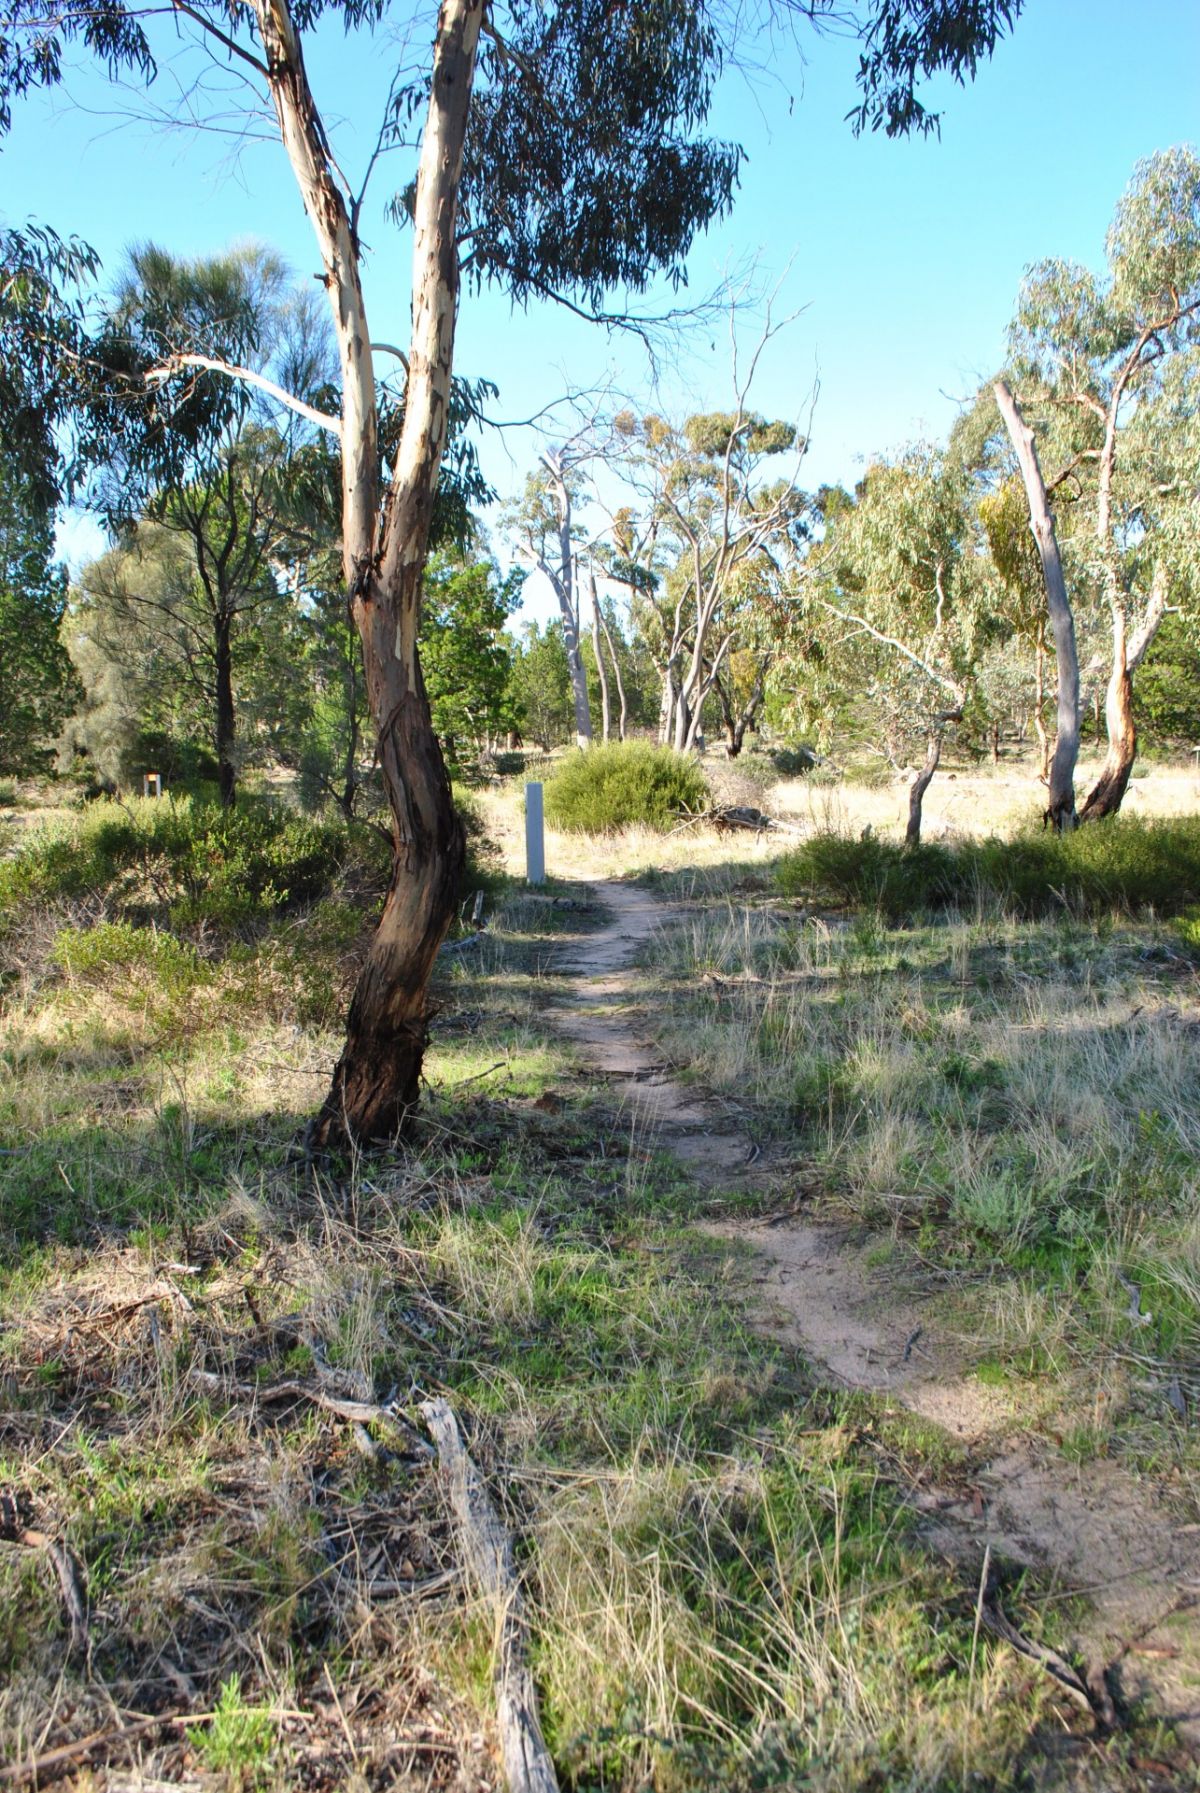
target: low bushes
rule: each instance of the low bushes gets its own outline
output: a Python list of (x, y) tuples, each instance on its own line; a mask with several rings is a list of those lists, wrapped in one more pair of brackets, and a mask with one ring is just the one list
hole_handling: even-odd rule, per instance
[(670, 749), (636, 741), (595, 747), (572, 756), (547, 781), (545, 792), (545, 818), (554, 827), (568, 832), (611, 833), (634, 824), (666, 831), (686, 812), (704, 809), (709, 804), (709, 787), (695, 759)]
[(356, 873), (359, 882), (383, 885), (386, 853), (365, 830), (353, 836), (340, 821), (316, 821), (265, 801), (245, 800), (231, 811), (185, 798), (120, 805), (99, 801), (69, 826), (33, 836), (12, 861), (0, 866), (0, 912), (33, 903), (86, 897), (103, 900), (116, 912), (138, 919), (156, 919), (180, 927), (207, 922), (234, 926), (318, 899), (347, 874)]
[(991, 903), (1028, 918), (1063, 910), (1079, 913), (1150, 910), (1172, 915), (1200, 904), (1200, 817), (1146, 820), (1139, 817), (1118, 817), (1065, 834), (1031, 830), (1010, 838), (923, 845), (914, 850), (873, 836), (857, 839), (834, 833), (819, 833), (782, 859), (777, 876), (782, 891), (858, 907), (875, 907), (887, 920), (898, 921), (926, 910)]

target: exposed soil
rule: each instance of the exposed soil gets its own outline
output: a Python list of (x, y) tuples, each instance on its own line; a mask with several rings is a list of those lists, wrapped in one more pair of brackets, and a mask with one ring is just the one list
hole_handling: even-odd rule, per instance
[(631, 1136), (671, 1151), (699, 1180), (728, 1182), (731, 1171), (750, 1167), (758, 1153), (734, 1117), (723, 1114), (717, 1101), (697, 1095), (672, 1078), (652, 1044), (638, 1037), (638, 1017), (653, 999), (653, 991), (632, 967), (639, 948), (676, 913), (649, 892), (634, 885), (608, 882), (593, 887), (597, 899), (614, 917), (607, 926), (577, 940), (555, 958), (555, 970), (578, 978), (571, 1005), (557, 1007), (551, 1014), (557, 1029), (571, 1041), (590, 1068), (604, 1077), (629, 1120)]
[[(993, 1559), (1037, 1568), (1057, 1599), (1083, 1596), (1075, 1629), (1078, 1652), (1094, 1673), (1102, 1670), (1124, 1703), (1143, 1698), (1176, 1725), (1200, 1758), (1200, 1533), (1174, 1515), (1165, 1490), (1110, 1461), (1068, 1462), (1052, 1441), (1016, 1431), (1008, 1397), (974, 1377), (969, 1343), (950, 1336), (934, 1315), (929, 1291), (868, 1260), (871, 1240), (842, 1225), (787, 1216), (774, 1220), (721, 1222), (706, 1229), (746, 1248), (750, 1312), (757, 1327), (802, 1351), (827, 1383), (888, 1398), (950, 1434), (966, 1452), (966, 1471), (954, 1488), (923, 1482), (911, 1492), (928, 1542), (956, 1560), (979, 1564), (989, 1546)], [(699, 1181), (725, 1187), (752, 1179), (758, 1188), (775, 1174), (729, 1107), (673, 1079), (652, 1044), (639, 1036), (639, 1019), (654, 1002), (653, 985), (633, 967), (640, 946), (678, 914), (649, 890), (606, 881), (592, 889), (613, 920), (559, 955), (555, 969), (577, 979), (570, 1000), (551, 1011), (554, 1024), (619, 1099), (635, 1139), (670, 1150)]]

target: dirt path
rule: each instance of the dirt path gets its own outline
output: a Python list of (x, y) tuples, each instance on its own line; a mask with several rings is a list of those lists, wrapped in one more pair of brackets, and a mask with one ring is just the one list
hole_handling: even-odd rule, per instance
[(556, 1008), (552, 1017), (558, 1030), (571, 1041), (587, 1064), (603, 1076), (629, 1119), (632, 1137), (667, 1148), (701, 1180), (726, 1183), (733, 1172), (748, 1167), (757, 1154), (749, 1138), (710, 1101), (706, 1101), (670, 1077), (654, 1046), (638, 1037), (637, 1016), (651, 998), (644, 977), (632, 968), (640, 947), (659, 929), (676, 918), (676, 912), (649, 892), (630, 884), (610, 882), (593, 886), (594, 895), (613, 918), (603, 929), (581, 938), (554, 959), (554, 969), (579, 979), (571, 1005)]
[[(1161, 1489), (1104, 1459), (1073, 1465), (1048, 1441), (1017, 1431), (1005, 1393), (985, 1386), (973, 1375), (969, 1347), (947, 1335), (933, 1316), (928, 1292), (899, 1280), (893, 1267), (872, 1268), (868, 1241), (837, 1225), (786, 1217), (778, 1221), (723, 1223), (707, 1230), (750, 1249), (751, 1310), (760, 1329), (802, 1351), (829, 1383), (888, 1398), (950, 1433), (967, 1451), (967, 1483), (950, 1490), (925, 1483), (911, 1494), (930, 1544), (959, 1560), (981, 1561), (984, 1551), (1049, 1573), (1057, 1596), (1085, 1595), (1090, 1608), (1078, 1624), (1078, 1649), (1089, 1663), (1107, 1667), (1124, 1700), (1146, 1697), (1200, 1750), (1200, 1535), (1173, 1515)], [(639, 1036), (639, 1018), (653, 1001), (653, 986), (633, 967), (640, 946), (679, 915), (652, 893), (631, 884), (604, 882), (592, 887), (612, 921), (557, 955), (555, 969), (576, 979), (571, 999), (552, 1010), (553, 1024), (609, 1086), (628, 1116), (632, 1137), (670, 1150), (700, 1180), (727, 1188), (772, 1174), (734, 1114), (672, 1078), (651, 1043)]]

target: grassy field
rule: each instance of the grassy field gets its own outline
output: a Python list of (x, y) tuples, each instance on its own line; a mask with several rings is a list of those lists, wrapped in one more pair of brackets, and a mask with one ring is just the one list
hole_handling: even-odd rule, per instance
[[(528, 1588), (543, 1721), (565, 1785), (581, 1789), (1131, 1787), (1199, 1785), (1188, 1755), (1147, 1713), (1103, 1741), (1045, 1670), (981, 1628), (978, 1566), (947, 1558), (922, 1528), (911, 1492), (933, 1472), (950, 1487), (966, 1470), (954, 1441), (869, 1397), (832, 1391), (805, 1360), (752, 1325), (741, 1257), (696, 1224), (745, 1205), (739, 1188), (699, 1190), (641, 1140), (547, 1026), (547, 1006), (568, 994), (554, 948), (598, 919), (503, 887), (482, 947), (445, 962), (419, 1146), (309, 1173), (297, 1144), (336, 1055), (340, 1009), (368, 932), (380, 866), (336, 831), (285, 818), (222, 838), (204, 818), (134, 807), (65, 819), (1, 867), (4, 1011), (0, 1027), (0, 1654), (0, 1755), (15, 1766), (95, 1735), (107, 1740), (69, 1765), (84, 1786), (161, 1784), (272, 1788), (494, 1787), (490, 1623), (464, 1587), (416, 1405), (432, 1391), (449, 1397), (516, 1540)], [(877, 1231), (881, 1253), (917, 1254), (941, 1271), (955, 1323), (985, 1330), (987, 1370), (1033, 1427), (1071, 1415), (1069, 1446), (1172, 1476), (1185, 1523), (1196, 1474), (1188, 1425), (1197, 1330), (1195, 955), (1178, 926), (1153, 921), (944, 916), (890, 928), (869, 912), (819, 914), (777, 894), (774, 843), (693, 834), (549, 844), (558, 877), (651, 870), (686, 912), (652, 951), (662, 1040), (676, 1063), (744, 1104), (766, 1142), (817, 1169), (820, 1201)], [(1071, 1620), (1033, 1573), (999, 1563), (993, 1592), (1026, 1638), (1066, 1648)], [(321, 1404), (341, 1397), (389, 1404), (390, 1417), (355, 1425)], [(520, 830), (511, 794), (486, 799), (502, 846)], [(1153, 1318), (1130, 1345), (1128, 1282)], [(73, 1637), (63, 1569), (85, 1608)]]

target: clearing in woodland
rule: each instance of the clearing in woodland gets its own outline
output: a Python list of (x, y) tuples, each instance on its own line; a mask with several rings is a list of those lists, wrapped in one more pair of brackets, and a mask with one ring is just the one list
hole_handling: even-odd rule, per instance
[(0, 1745), (11, 1784), (280, 1788), (498, 1787), (491, 1614), (469, 1584), (420, 1407), (431, 1396), (449, 1402), (517, 1549), (543, 1726), (563, 1786), (600, 1789), (1177, 1788), (1195, 1785), (1197, 1461), (1192, 1429), (1200, 1258), (1196, 1216), (1197, 953), (1188, 923), (1071, 912), (1025, 920), (989, 898), (892, 922), (781, 878), (779, 841), (730, 844), (707, 835), (575, 845), (574, 879), (531, 894), (491, 870), (487, 933), (445, 955), (418, 1145), (311, 1170), (296, 1145), (324, 1090), (382, 870), (343, 830), (247, 807), (219, 824), (230, 878), (213, 883), (213, 826), (200, 812), (152, 804), (65, 818), (24, 838), (3, 870), (1, 1423)]

